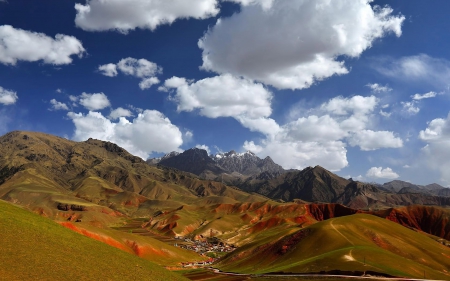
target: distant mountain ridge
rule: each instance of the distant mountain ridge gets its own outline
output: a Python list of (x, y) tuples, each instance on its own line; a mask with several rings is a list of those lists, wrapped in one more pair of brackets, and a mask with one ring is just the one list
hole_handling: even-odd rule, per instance
[(386, 190), (392, 191), (399, 194), (410, 193), (420, 193), (428, 195), (443, 196), (450, 196), (450, 189), (444, 187), (440, 185), (435, 183), (426, 185), (418, 185), (403, 181), (399, 180), (396, 180), (389, 182), (382, 185), (382, 188)]

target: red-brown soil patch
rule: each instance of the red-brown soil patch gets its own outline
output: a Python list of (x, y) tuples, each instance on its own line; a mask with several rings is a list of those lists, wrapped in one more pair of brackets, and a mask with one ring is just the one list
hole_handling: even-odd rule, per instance
[(351, 215), (363, 212), (360, 210), (352, 209), (339, 204), (308, 204), (306, 206), (307, 214), (314, 218), (315, 220), (320, 221), (326, 220), (332, 218), (346, 216)]
[(135, 253), (131, 251), (130, 250), (130, 249), (120, 242), (110, 237), (98, 234), (76, 226), (73, 223), (69, 222), (60, 222), (60, 225), (72, 230), (83, 235), (94, 239), (107, 244), (114, 247), (130, 253)]

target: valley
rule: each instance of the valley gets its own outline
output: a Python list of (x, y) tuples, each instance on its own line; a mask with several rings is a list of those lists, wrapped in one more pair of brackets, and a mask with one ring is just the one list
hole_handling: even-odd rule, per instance
[[(84, 142), (76, 142), (43, 133), (15, 131), (0, 137), (0, 212), (3, 254), (0, 276), (9, 276), (8, 280), (29, 278), (41, 274), (49, 279), (57, 277), (87, 279), (103, 272), (112, 280), (129, 279), (152, 275), (152, 280), (269, 280), (291, 274), (288, 280), (343, 280), (339, 278), (324, 275), (379, 276), (395, 278), (450, 280), (450, 199), (446, 188), (436, 185), (420, 186), (398, 181), (377, 185), (342, 178), (319, 166), (296, 170), (284, 170), (269, 158), (261, 159), (250, 152), (241, 153), (231, 152), (213, 156), (197, 148), (145, 161), (113, 143), (90, 139)], [(53, 272), (44, 272), (45, 264), (57, 260), (59, 269)], [(103, 262), (97, 267), (92, 266), (93, 260)], [(111, 259), (123, 265), (108, 264)], [(244, 275), (224, 275), (219, 272), (225, 272)], [(22, 275), (14, 276), (18, 269)]]

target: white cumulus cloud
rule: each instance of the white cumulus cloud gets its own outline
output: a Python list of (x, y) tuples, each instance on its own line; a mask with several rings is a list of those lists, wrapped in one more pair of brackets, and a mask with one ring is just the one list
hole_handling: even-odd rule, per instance
[(392, 91), (392, 88), (388, 87), (387, 85), (383, 86), (377, 83), (372, 83), (374, 84), (367, 84), (366, 86), (370, 88), (374, 93), (384, 93)]
[(401, 138), (395, 136), (393, 132), (387, 131), (381, 131), (363, 130), (352, 134), (349, 138), (349, 144), (352, 146), (359, 146), (363, 151), (367, 151), (376, 150), (382, 148), (398, 148), (403, 147), (403, 142)]
[(141, 89), (142, 90), (148, 89), (153, 85), (161, 83), (157, 77), (149, 77), (151, 78), (146, 78), (142, 80), (139, 84), (139, 86)]
[(421, 160), (431, 169), (440, 171), (441, 179), (448, 184), (450, 183), (450, 175), (448, 172), (450, 169), (450, 114), (445, 118), (437, 118), (428, 123), (428, 127), (424, 130), (420, 131), (419, 138), (420, 139), (427, 144), (422, 149), (422, 156)]
[[(299, 169), (309, 166), (321, 165), (330, 170), (337, 171), (348, 165), (346, 145), (359, 146), (361, 150), (366, 151), (384, 148), (398, 148), (403, 146), (403, 141), (392, 132), (388, 131), (378, 131), (366, 129), (372, 126), (370, 121), (374, 111), (377, 107), (379, 100), (372, 96), (367, 97), (355, 96), (350, 98), (336, 97), (311, 110), (314, 114), (296, 119), (281, 126), (274, 122), (277, 127), (269, 132), (267, 125), (258, 130), (267, 136), (258, 142), (248, 140), (244, 144), (244, 149), (252, 151), (262, 157), (269, 155), (278, 163), (286, 168), (295, 168)], [(268, 117), (263, 117), (270, 120)]]
[(399, 175), (392, 170), (392, 169), (388, 167), (383, 169), (382, 167), (372, 167), (367, 171), (366, 176), (371, 178), (384, 179), (395, 179), (399, 177)]
[(393, 15), (393, 10), (388, 6), (370, 6), (370, 0), (343, 0), (339, 1), (319, 0), (279, 0), (271, 5), (250, 5), (254, 3), (267, 3), (271, 1), (236, 1), (244, 4), (240, 12), (228, 18), (221, 18), (199, 41), (199, 46), (203, 51), (203, 69), (221, 73), (229, 73), (265, 83), (281, 89), (300, 89), (309, 87), (314, 83), (334, 75), (340, 75), (349, 73), (341, 57), (359, 57), (366, 49), (370, 48), (375, 40), (384, 37), (390, 32), (400, 37), (402, 24), (405, 18), (401, 15)]
[(424, 99), (433, 98), (437, 96), (437, 93), (432, 91), (424, 94), (416, 94), (410, 97), (414, 100), (420, 100)]
[(244, 6), (253, 5), (261, 5), (264, 9), (268, 9), (272, 7), (272, 5), (275, 0), (222, 0), (225, 1), (238, 3)]
[(73, 121), (75, 128), (73, 139), (79, 141), (83, 141), (92, 138), (113, 142), (124, 148), (131, 153), (146, 160), (152, 152), (166, 153), (173, 151), (178, 151), (183, 142), (182, 138), (182, 134), (178, 127), (172, 124), (171, 121), (160, 112), (155, 110), (145, 110), (141, 113), (139, 113), (137, 117), (130, 122), (124, 117), (120, 117), (118, 122), (113, 122), (105, 117), (101, 113), (90, 111), (88, 114), (69, 112), (67, 116)]
[(417, 102), (414, 100), (410, 102), (401, 102), (402, 106), (403, 106), (403, 110), (407, 113), (411, 115), (414, 115), (420, 112), (420, 108), (417, 106)]
[(137, 59), (129, 57), (120, 60), (117, 64), (111, 63), (106, 64), (98, 66), (98, 71), (103, 75), (111, 77), (117, 76), (119, 71), (124, 74), (136, 77), (142, 79), (138, 86), (143, 90), (148, 89), (153, 85), (159, 84), (160, 80), (155, 76), (162, 73), (162, 68), (155, 63), (152, 62), (145, 59)]
[(161, 72), (162, 70), (157, 64), (152, 62), (145, 59), (137, 59), (129, 57), (118, 61), (117, 68), (125, 74), (133, 76), (140, 78), (144, 78), (153, 76)]
[(82, 93), (82, 94), (79, 98), (78, 102), (87, 109), (92, 111), (96, 110), (100, 110), (105, 108), (111, 106), (110, 102), (106, 95), (103, 93), (96, 93), (92, 94), (86, 93)]
[(113, 120), (117, 119), (121, 117), (129, 117), (133, 116), (133, 114), (130, 110), (120, 107), (111, 111), (110, 115), (107, 117)]
[(377, 71), (386, 76), (396, 79), (400, 79), (408, 82), (417, 83), (426, 83), (438, 88), (447, 88), (450, 77), (450, 61), (442, 58), (435, 58), (425, 54), (419, 54), (419, 55), (403, 57), (398, 59), (389, 58), (383, 58), (375, 62), (373, 66)]
[(200, 114), (209, 118), (228, 117), (243, 117), (253, 119), (270, 116), (272, 111), (271, 104), (272, 94), (261, 84), (254, 83), (246, 79), (238, 78), (227, 74), (210, 78), (206, 78), (195, 82), (189, 81), (183, 78), (174, 77), (165, 81), (165, 88), (176, 88), (176, 94), (173, 98), (177, 105), (177, 111), (192, 111), (198, 109)]
[(79, 3), (75, 4), (76, 14), (75, 22), (76, 26), (87, 31), (99, 31), (116, 30), (122, 33), (126, 33), (137, 28), (154, 30), (160, 25), (173, 23), (176, 20), (182, 18), (188, 18), (205, 19), (217, 15), (219, 11), (217, 0), (114, 0), (87, 0), (85, 5)]
[(60, 102), (55, 99), (51, 99), (53, 100), (50, 100), (50, 104), (52, 105), (51, 110), (69, 110), (68, 106), (64, 103)]
[(101, 65), (100, 65), (98, 69), (100, 73), (106, 76), (113, 77), (117, 76), (118, 74), (117, 68), (116, 64), (110, 63), (109, 64)]
[(14, 65), (19, 61), (27, 61), (29, 62), (42, 61), (47, 64), (61, 65), (66, 64), (70, 64), (72, 61), (71, 55), (75, 55), (82, 57), (85, 51), (80, 41), (76, 37), (61, 34), (57, 34), (54, 39), (44, 34), (15, 28), (9, 25), (2, 25), (0, 28), (0, 63)]
[(208, 146), (206, 145), (200, 145), (198, 144), (194, 147), (201, 149), (206, 150), (209, 156), (211, 153), (211, 152)]
[(10, 90), (4, 89), (4, 88), (0, 86), (0, 104), (8, 105), (15, 104), (18, 99), (18, 96), (16, 92)]

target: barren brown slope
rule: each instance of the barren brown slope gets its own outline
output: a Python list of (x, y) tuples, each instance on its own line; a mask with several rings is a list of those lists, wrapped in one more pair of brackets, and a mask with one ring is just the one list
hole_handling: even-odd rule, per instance
[[(15, 131), (0, 137), (0, 198), (30, 207), (34, 211), (52, 217), (57, 215), (59, 206), (63, 205), (66, 211), (95, 211), (99, 214), (111, 214), (116, 217), (122, 215), (130, 216), (141, 210), (141, 206), (150, 207), (145, 203), (151, 200), (166, 200), (186, 204), (194, 204), (204, 197), (213, 196), (221, 196), (233, 201), (261, 201), (266, 199), (256, 195), (252, 195), (216, 182), (202, 180), (191, 174), (165, 168), (150, 166), (141, 159), (130, 154), (115, 144), (91, 139), (85, 142), (75, 142), (47, 134)], [(157, 209), (146, 209), (149, 213), (165, 207), (170, 208), (171, 202), (165, 206), (157, 206)], [(86, 212), (82, 215), (87, 219), (97, 219), (89, 218)], [(107, 220), (100, 215), (98, 220)]]

